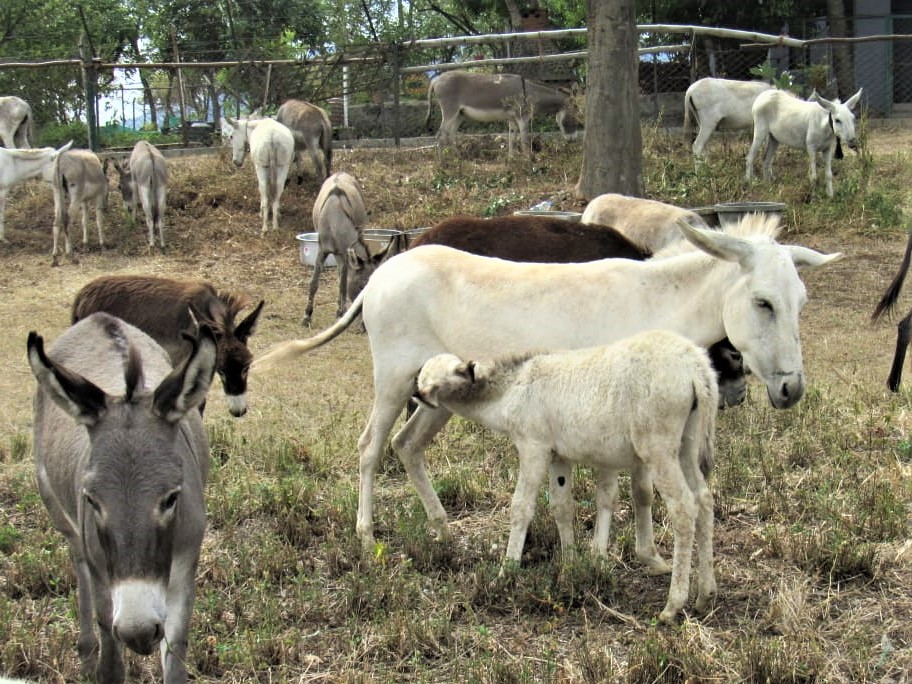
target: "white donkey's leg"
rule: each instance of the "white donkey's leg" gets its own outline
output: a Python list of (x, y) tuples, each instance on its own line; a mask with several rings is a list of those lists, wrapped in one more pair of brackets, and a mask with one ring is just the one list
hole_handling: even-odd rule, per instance
[[(425, 449), (431, 440), (450, 418), (451, 412), (444, 408), (431, 409), (426, 406), (420, 406), (392, 439), (392, 447), (402, 462), (411, 481), (416, 490), (426, 512), (429, 528), (438, 540), (443, 541), (450, 540), (451, 534), (448, 525), (447, 515), (434, 489), (426, 470)], [(396, 402), (401, 409), (405, 402)]]

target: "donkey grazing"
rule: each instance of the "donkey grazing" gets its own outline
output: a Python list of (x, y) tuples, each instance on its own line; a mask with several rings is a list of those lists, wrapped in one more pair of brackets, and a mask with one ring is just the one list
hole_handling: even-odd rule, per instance
[(843, 104), (837, 99), (832, 101), (824, 99), (815, 92), (806, 102), (784, 91), (774, 90), (762, 93), (757, 97), (752, 107), (754, 133), (746, 164), (746, 181), (752, 181), (754, 161), (761, 145), (766, 142), (766, 149), (763, 162), (764, 179), (772, 180), (772, 161), (779, 144), (806, 150), (809, 156), (809, 177), (813, 186), (817, 178), (817, 154), (822, 151), (827, 195), (833, 197), (832, 159), (840, 141), (845, 143), (850, 149), (856, 149), (855, 117), (852, 111), (859, 102), (862, 92), (861, 88)]
[(206, 522), (204, 490), (209, 468), (209, 445), (198, 407), (205, 398), (215, 368), (216, 344), (205, 325), (184, 364), (172, 370), (165, 352), (147, 334), (105, 313), (98, 313), (71, 327), (45, 352), (43, 338), (33, 331), (27, 339), (28, 361), (39, 385), (34, 400), (34, 450), (39, 491), (55, 527), (66, 537), (77, 580), (79, 624), (78, 649), (84, 673), (100, 682), (124, 682), (121, 643), (140, 655), (149, 655), (159, 643), (165, 683), (185, 682), (189, 624), (194, 600), (195, 575)]
[(294, 136), (295, 146), (295, 161), (298, 177), (298, 184), (303, 183), (303, 172), (301, 158), (302, 149), (307, 151), (313, 163), (317, 180), (322, 183), (331, 172), (332, 154), (332, 126), (328, 116), (323, 109), (308, 102), (290, 98), (280, 106), (276, 114), (276, 120), (288, 127)]
[[(714, 376), (705, 351), (678, 334), (654, 329), (606, 346), (513, 357), (491, 361), (465, 361), (451, 354), (436, 355), (424, 363), (418, 376), (416, 397), (432, 410), (441, 407), (511, 437), (519, 452), (519, 471), (511, 508), (511, 527), (505, 559), (519, 563), (545, 471), (550, 468), (550, 500), (565, 555), (574, 549), (572, 477), (574, 463), (595, 469), (598, 509), (592, 552), (606, 556), (610, 519), (617, 500), (617, 472), (630, 469), (635, 493), (642, 483), (641, 473), (651, 473), (640, 496), (652, 497), (652, 479), (665, 502), (675, 537), (671, 582), (667, 602), (658, 619), (671, 623), (687, 600), (692, 549), (696, 530), (698, 566), (698, 611), (704, 612), (717, 594), (712, 557), (713, 499), (705, 479), (712, 465), (717, 396)], [(637, 520), (643, 536), (651, 542), (645, 552), (655, 551), (651, 519)], [(650, 569), (665, 572), (668, 565), (660, 556), (645, 557)]]
[(255, 167), (258, 183), (262, 221), (261, 234), (265, 235), (271, 219), (272, 229), (278, 231), (279, 204), (291, 162), (295, 154), (295, 141), (291, 131), (284, 125), (272, 119), (229, 119), (227, 121), (232, 128), (231, 140), (233, 163), (238, 167), (242, 167), (248, 146)]
[[(430, 244), (440, 244), (483, 256), (496, 257), (513, 261), (567, 263), (592, 261), (607, 258), (624, 258), (638, 260), (649, 258), (651, 254), (608, 225), (573, 222), (545, 216), (507, 216), (484, 219), (462, 216), (445, 219), (414, 240), (412, 247)], [(719, 392), (719, 408), (741, 404), (746, 396), (746, 383), (743, 359), (727, 338), (710, 345), (709, 350), (711, 361), (718, 374)]]
[[(638, 261), (614, 258), (575, 264), (518, 263), (469, 254), (447, 247), (432, 245), (410, 249), (381, 264), (341, 320), (310, 339), (285, 341), (254, 363), (252, 369), (259, 372), (330, 342), (362, 315), (371, 344), (375, 393), (371, 415), (359, 441), (360, 490), (356, 530), (367, 553), (374, 547), (373, 504), (374, 478), (390, 432), (411, 395), (419, 368), (432, 356), (449, 351), (463, 358), (481, 357), (494, 349), (505, 355), (539, 349), (569, 349), (606, 344), (649, 329), (672, 329), (704, 347), (727, 336), (742, 354), (747, 365), (766, 385), (769, 400), (775, 408), (790, 408), (803, 396), (805, 385), (798, 321), (807, 296), (797, 268), (820, 267), (843, 256), (839, 253), (826, 255), (805, 247), (778, 244), (774, 239), (780, 228), (776, 218), (752, 214), (742, 220), (755, 229), (752, 236), (740, 236), (678, 224), (696, 250), (667, 258)], [(449, 538), (447, 515), (427, 475), (424, 451), (431, 438), (448, 422), (450, 411), (419, 407), (391, 441), (418, 493), (433, 531), (441, 538)]]
[(337, 315), (342, 316), (345, 311), (349, 297), (354, 298), (362, 290), (370, 275), (385, 255), (376, 258), (371, 255), (363, 239), (363, 229), (368, 219), (361, 187), (356, 178), (345, 172), (337, 172), (324, 181), (313, 206), (312, 217), (314, 228), (318, 235), (318, 250), (308, 293), (308, 299), (302, 324), (310, 326), (314, 305), (314, 301), (325, 260), (332, 254), (341, 264)]
[(194, 350), (185, 333), (194, 333), (198, 325), (205, 325), (213, 331), (217, 345), (217, 369), (231, 414), (238, 418), (247, 412), (247, 374), (253, 357), (247, 346), (250, 336), (254, 334), (259, 316), (264, 305), (264, 299), (239, 323), (235, 318), (249, 302), (245, 295), (218, 291), (211, 283), (195, 280), (176, 280), (152, 276), (130, 275), (110, 275), (97, 278), (87, 284), (77, 293), (72, 306), (71, 321), (75, 323), (98, 311), (110, 313), (141, 329), (165, 349), (175, 366), (179, 366)]
[(160, 246), (164, 249), (163, 219), (166, 206), (168, 171), (166, 160), (158, 148), (144, 140), (140, 140), (135, 144), (128, 160), (122, 164), (115, 161), (114, 166), (119, 175), (119, 188), (124, 202), (135, 222), (138, 218), (138, 206), (142, 206), (148, 231), (149, 246), (153, 247), (155, 243), (155, 231), (159, 236)]
[(36, 149), (14, 149), (0, 148), (0, 242), (6, 242), (4, 221), (6, 200), (10, 189), (17, 184), (43, 175), (47, 169), (52, 168), (57, 157), (71, 147), (73, 141), (69, 142), (60, 148), (45, 147)]
[(0, 142), (7, 148), (30, 149), (29, 138), (33, 120), (30, 105), (24, 100), (15, 96), (0, 96)]
[(708, 77), (697, 80), (689, 86), (685, 94), (684, 109), (684, 132), (689, 135), (693, 119), (700, 126), (692, 147), (695, 162), (702, 160), (710, 137), (717, 130), (737, 130), (750, 129), (753, 125), (751, 108), (758, 95), (772, 88), (770, 84), (760, 81), (743, 81)]
[(534, 115), (554, 115), (565, 139), (571, 139), (579, 135), (579, 124), (571, 108), (571, 99), (569, 95), (514, 74), (487, 74), (462, 71), (447, 71), (435, 77), (428, 86), (428, 107), (425, 123), (426, 128), (430, 118), (433, 96), (437, 97), (441, 112), (441, 124), (437, 135), (439, 153), (447, 143), (452, 144), (462, 119), (467, 117), (480, 122), (508, 121), (510, 126), (508, 153), (512, 155), (512, 131), (515, 126), (519, 131), (521, 145), (527, 153), (531, 150), (529, 139), (529, 126)]
[(684, 239), (677, 225), (677, 220), (682, 220), (696, 227), (708, 227), (701, 217), (692, 211), (658, 201), (612, 193), (598, 195), (588, 203), (581, 218), (581, 222), (609, 225), (642, 248), (654, 253), (672, 243)]
[(90, 202), (94, 203), (99, 246), (104, 247), (103, 222), (103, 212), (107, 209), (109, 190), (108, 179), (105, 173), (105, 168), (95, 153), (89, 150), (78, 149), (68, 151), (58, 156), (54, 165), (45, 168), (43, 174), (52, 184), (54, 197), (55, 215), (53, 230), (52, 265), (58, 265), (59, 245), (59, 235), (62, 231), (64, 238), (64, 252), (71, 261), (76, 261), (72, 255), (72, 247), (69, 234), (70, 221), (77, 208), (81, 210), (83, 237), (82, 243), (85, 250), (88, 245), (88, 207)]

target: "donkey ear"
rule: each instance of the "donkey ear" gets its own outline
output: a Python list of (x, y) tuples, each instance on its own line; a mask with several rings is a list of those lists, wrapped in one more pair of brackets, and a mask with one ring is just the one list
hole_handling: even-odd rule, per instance
[(824, 254), (803, 246), (789, 245), (788, 248), (793, 262), (797, 269), (808, 268), (816, 268), (838, 260), (842, 258), (843, 254), (839, 252), (831, 254)]
[(750, 242), (717, 230), (697, 228), (679, 218), (675, 221), (686, 239), (701, 250), (719, 259), (742, 263), (753, 254), (753, 247)]
[(258, 319), (265, 303), (265, 300), (261, 300), (254, 310), (239, 323), (235, 328), (235, 337), (240, 341), (245, 344), (249, 338), (256, 330)]
[(850, 110), (854, 109), (858, 103), (863, 92), (863, 88), (859, 88), (859, 90), (845, 102), (845, 106)]
[(28, 334), (27, 347), (28, 360), (32, 371), (40, 386), (57, 405), (80, 424), (94, 426), (104, 414), (107, 404), (107, 396), (104, 391), (88, 380), (49, 359), (45, 353), (43, 338), (33, 331)]
[(154, 392), (153, 407), (154, 413), (167, 422), (175, 423), (182, 419), (189, 411), (199, 406), (205, 401), (214, 373), (217, 355), (215, 335), (207, 325), (201, 325), (198, 338), (193, 341), (193, 349), (190, 355), (181, 366), (173, 370), (159, 385)]

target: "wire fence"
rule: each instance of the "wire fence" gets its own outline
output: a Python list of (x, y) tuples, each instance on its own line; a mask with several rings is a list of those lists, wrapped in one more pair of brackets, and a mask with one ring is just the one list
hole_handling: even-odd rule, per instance
[[(96, 60), (67, 60), (39, 63), (0, 63), (0, 77), (9, 69), (31, 69), (36, 79), (58, 84), (68, 94), (84, 86), (85, 119), (95, 126), (94, 146), (98, 148), (98, 132), (147, 129), (180, 132), (186, 144), (209, 144), (217, 133), (219, 117), (242, 115), (256, 110), (268, 115), (289, 97), (304, 99), (326, 108), (339, 137), (409, 137), (426, 134), (427, 92), (431, 77), (450, 67), (516, 73), (557, 87), (568, 88), (586, 83), (586, 29), (565, 30), (353, 46), (320, 56), (308, 49), (299, 57), (276, 59), (253, 58), (211, 62), (180, 61), (132, 64), (104, 64)], [(847, 95), (864, 86), (868, 116), (888, 116), (912, 111), (912, 35), (876, 32), (882, 28), (912, 30), (912, 17), (899, 16), (886, 23), (856, 21), (853, 30), (869, 34), (841, 40), (825, 39), (826, 25), (809, 21), (801, 30), (813, 40), (751, 34), (696, 27), (641, 27), (640, 84), (642, 117), (675, 126), (683, 117), (683, 94), (690, 83), (706, 75), (745, 80), (762, 76), (781, 80), (786, 72), (793, 89), (806, 96), (814, 89), (826, 96)], [(72, 105), (48, 101), (38, 108), (48, 119), (72, 114)], [(431, 107), (430, 133), (436, 130), (439, 113)]]

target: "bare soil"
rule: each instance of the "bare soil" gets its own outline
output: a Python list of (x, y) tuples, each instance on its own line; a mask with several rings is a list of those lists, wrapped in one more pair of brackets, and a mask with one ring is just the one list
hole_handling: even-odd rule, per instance
[[(303, 185), (289, 184), (282, 199), (281, 233), (261, 235), (256, 184), (250, 162), (236, 171), (223, 151), (213, 156), (193, 155), (169, 160), (173, 180), (166, 223), (166, 249), (148, 248), (144, 227), (129, 225), (120, 198), (112, 195), (106, 222), (106, 248), (98, 249), (90, 220), (89, 249), (78, 249), (78, 262), (50, 267), (52, 208), (50, 188), (36, 181), (21, 185), (9, 195), (6, 212), (6, 243), (0, 244), (0, 316), (8, 342), (0, 347), (0, 467), (8, 473), (33, 467), (10, 458), (15, 443), (29, 434), (33, 380), (25, 359), (25, 339), (32, 329), (53, 340), (69, 323), (69, 305), (81, 285), (104, 273), (141, 273), (207, 279), (226, 289), (238, 290), (268, 303), (250, 346), (258, 353), (280, 340), (311, 334), (300, 325), (311, 270), (301, 265), (296, 233), (311, 232), (311, 207), (318, 188), (311, 175)], [(908, 394), (891, 395), (884, 386), (894, 348), (895, 326), (869, 321), (871, 311), (899, 265), (906, 240), (905, 225), (844, 228), (835, 220), (830, 230), (808, 231), (787, 222), (782, 241), (845, 254), (845, 258), (825, 269), (805, 274), (809, 300), (801, 319), (808, 383), (845, 388), (873, 407), (908, 400)], [(545, 198), (556, 200), (556, 209), (580, 210), (571, 193), (579, 169), (578, 157), (543, 167), (510, 166), (490, 150), (469, 148), (466, 153), (480, 158), (470, 162), (465, 156), (438, 165), (433, 150), (337, 150), (333, 167), (351, 171), (363, 182), (373, 227), (406, 228), (425, 226), (456, 213), (507, 212), (528, 207)], [(370, 360), (366, 335), (346, 335), (279, 380), (266, 378), (251, 383), (251, 413), (243, 419), (252, 434), (262, 434), (275, 424), (300, 431), (302, 443), (329, 439), (330, 426), (363, 420), (371, 401)], [(780, 575), (781, 568), (749, 552), (755, 532), (737, 510), (718, 526), (716, 544), (724, 612), (715, 619), (731, 628), (713, 649), (740, 638), (745, 624), (767, 629), (758, 612), (770, 609), (765, 595), (778, 585), (794, 583), (794, 593), (800, 593), (802, 579)], [(911, 664), (909, 630), (895, 625), (912, 617), (909, 594), (834, 597), (825, 610), (865, 611), (864, 626), (882, 620), (905, 640), (894, 645)], [(912, 129), (898, 124), (872, 127), (868, 135), (868, 150), (875, 160), (905, 158), (912, 142)], [(329, 269), (323, 277), (317, 299), (313, 331), (325, 328), (336, 318), (337, 272)], [(504, 645), (505, 662), (536, 638), (528, 624), (504, 621), (491, 627)], [(660, 606), (665, 583), (648, 585), (637, 570), (628, 573), (627, 609), (635, 611), (637, 602)], [(912, 581), (912, 553), (906, 544), (884, 561), (890, 592)], [(629, 648), (643, 633), (643, 624), (624, 624), (620, 613), (614, 632), (600, 632), (609, 647)], [(506, 526), (507, 492), (494, 497), (494, 511), (483, 521), (470, 518), (455, 521), (457, 539), (471, 524)], [(314, 651), (313, 679), (333, 681), (333, 654)], [(224, 404), (213, 391), (206, 417), (217, 425), (225, 419)], [(909, 433), (912, 413), (902, 408), (897, 423), (883, 429)], [(749, 407), (764, 402), (762, 387), (751, 382)], [(353, 443), (351, 460), (338, 466), (352, 479), (357, 474)], [(207, 543), (206, 554), (219, 554), (218, 532)], [(899, 308), (904, 314), (912, 299), (905, 294)], [(823, 634), (821, 638), (838, 641), (842, 635)], [(686, 635), (699, 644), (704, 633)], [(309, 665), (299, 680), (307, 681)]]

